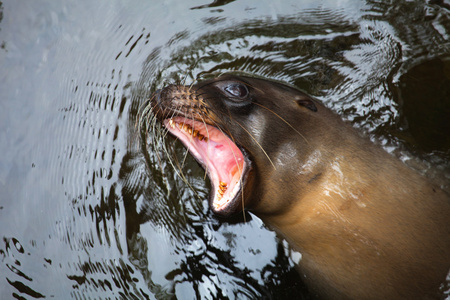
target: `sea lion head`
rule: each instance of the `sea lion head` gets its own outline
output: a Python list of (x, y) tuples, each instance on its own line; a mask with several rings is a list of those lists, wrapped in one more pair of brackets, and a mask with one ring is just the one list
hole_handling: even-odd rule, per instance
[[(256, 78), (230, 75), (223, 75), (219, 77), (201, 82), (190, 86), (170, 85), (154, 93), (149, 104), (154, 115), (172, 135), (181, 141), (206, 171), (211, 181), (210, 206), (214, 213), (221, 216), (229, 216), (235, 214), (245, 208), (261, 213), (278, 213), (289, 208), (289, 201), (305, 188), (297, 178), (303, 176), (305, 185), (320, 176), (320, 170), (307, 163), (314, 160), (314, 153), (309, 140), (317, 131), (315, 127), (321, 125), (311, 121), (317, 113), (319, 104), (309, 96), (287, 85)], [(273, 202), (274, 198), (287, 200)]]

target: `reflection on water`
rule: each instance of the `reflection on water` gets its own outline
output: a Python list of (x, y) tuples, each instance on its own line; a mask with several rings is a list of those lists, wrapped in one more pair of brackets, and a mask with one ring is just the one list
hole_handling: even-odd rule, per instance
[[(362, 129), (383, 146), (431, 177), (441, 178), (443, 186), (449, 188), (450, 128), (449, 113), (450, 9), (443, 4), (398, 1), (394, 3), (381, 1), (326, 1), (319, 5), (315, 1), (253, 2), (232, 1), (144, 4), (111, 1), (106, 5), (82, 1), (64, 4), (42, 0), (3, 3), (0, 7), (0, 57), (1, 68), (0, 93), (0, 252), (0, 289), (7, 298), (83, 298), (163, 299), (172, 298), (311, 299), (294, 269), (293, 254), (253, 215), (225, 221), (213, 217), (207, 206), (209, 183), (204, 180), (204, 172), (179, 144), (167, 139), (166, 145), (184, 165), (187, 184), (176, 173), (162, 150), (154, 147), (154, 132), (142, 137), (135, 127), (138, 113), (153, 90), (169, 83), (205, 78), (218, 73), (237, 70), (290, 83), (323, 100), (325, 104)], [(410, 153), (420, 158), (417, 162)]]
[[(13, 238), (3, 238), (4, 246), (3, 250), (0, 251), (4, 259), (5, 266), (12, 272), (18, 276), (22, 281), (18, 280), (14, 281), (6, 278), (7, 282), (21, 293), (26, 294), (35, 298), (43, 298), (44, 296), (30, 287), (23, 283), (23, 281), (28, 282), (34, 280), (28, 276), (20, 270), (21, 262), (22, 261), (18, 259), (24, 254), (25, 251), (23, 247), (17, 239)], [(43, 260), (47, 264), (51, 264), (51, 260)]]

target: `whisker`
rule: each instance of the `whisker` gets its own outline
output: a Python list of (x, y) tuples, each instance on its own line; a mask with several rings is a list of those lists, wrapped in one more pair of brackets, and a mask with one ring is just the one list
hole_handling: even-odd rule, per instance
[(267, 110), (276, 116), (286, 124), (292, 129), (300, 136), (304, 139), (307, 144), (310, 145), (308, 140), (307, 140), (305, 136), (304, 136), (295, 128), (287, 121), (282, 117), (276, 113), (272, 110), (258, 103), (254, 102), (253, 104), (257, 105)]
[[(193, 191), (195, 195), (195, 197), (200, 198), (200, 196), (196, 190), (189, 181), (185, 175), (183, 171), (183, 166), (188, 153), (187, 149), (183, 148), (185, 152), (183, 160), (181, 164), (179, 160), (177, 159), (177, 155), (170, 155), (169, 151), (167, 151), (167, 149), (164, 143), (164, 149), (167, 156), (168, 161), (174, 171), (178, 177), (182, 179), (183, 183), (187, 185), (189, 189)], [(166, 130), (166, 135), (168, 132), (168, 130)], [(173, 144), (172, 147), (174, 146)]]
[[(214, 97), (200, 90), (208, 85), (199, 83), (194, 86), (197, 81), (197, 77), (186, 89), (185, 83), (190, 74), (186, 73), (181, 80), (185, 88), (184, 91), (188, 90), (192, 94), (188, 94), (187, 99), (177, 98), (176, 106), (169, 108), (165, 108), (161, 105), (154, 105), (156, 94), (145, 100), (138, 109), (140, 117), (135, 126), (146, 135), (146, 143), (155, 149), (152, 156), (153, 160), (159, 163), (168, 194), (172, 191), (168, 175), (173, 176), (175, 173), (188, 188), (192, 190), (196, 197), (200, 198), (200, 190), (196, 190), (193, 185), (194, 181), (190, 182), (187, 175), (183, 170), (188, 162), (189, 148), (186, 144), (183, 151), (173, 143), (168, 142), (167, 136), (172, 129), (157, 120), (162, 117), (166, 120), (177, 116), (181, 116), (185, 118), (185, 122), (189, 120), (193, 122), (188, 131), (195, 130), (195, 123), (199, 128), (204, 128), (202, 132), (206, 139), (207, 144), (206, 159), (210, 159), (213, 154), (211, 151), (211, 136), (213, 133), (208, 126), (213, 126), (219, 130), (224, 135), (231, 138), (226, 140), (233, 156), (238, 172), (242, 175), (244, 162), (239, 161), (240, 153), (234, 150), (232, 143), (236, 144), (235, 138), (228, 129), (224, 129), (220, 125), (221, 116), (211, 110), (208, 104), (210, 100)], [(275, 170), (275, 165), (261, 145), (256, 139), (256, 137), (241, 124), (235, 121), (255, 142), (263, 152)], [(244, 187), (243, 178), (239, 176), (239, 187), (241, 195), (243, 219), (246, 223)], [(204, 166), (205, 172), (204, 177), (205, 181), (209, 172), (210, 164), (206, 163)], [(194, 137), (191, 133), (186, 141), (190, 143), (194, 143)], [(180, 141), (180, 138), (175, 136), (175, 141)], [(171, 171), (166, 168), (171, 165)], [(194, 122), (202, 122), (204, 127), (199, 123)], [(233, 118), (229, 112), (231, 121)], [(180, 86), (175, 87), (181, 90)], [(191, 100), (191, 102), (184, 101)]]
[[(200, 115), (202, 123), (204, 124), (204, 127), (206, 131), (206, 135), (208, 140), (207, 141), (208, 146), (210, 145), (209, 144), (210, 138), (208, 130), (207, 123), (204, 116), (202, 115)], [(205, 164), (205, 169), (204, 180), (206, 180), (206, 177), (209, 170), (208, 169), (208, 164)], [(209, 161), (209, 147), (208, 147), (207, 148), (207, 158)]]
[[(188, 156), (189, 152), (190, 151), (185, 151), (185, 154), (182, 161), (181, 167), (183, 167)], [(194, 141), (193, 140), (193, 139), (192, 135), (189, 135), (190, 142)], [(193, 120), (195, 119), (191, 118), (189, 119)], [(188, 113), (184, 114), (187, 115), (187, 114)]]
[(275, 170), (276, 170), (276, 168), (274, 164), (270, 158), (267, 153), (263, 148), (261, 145), (249, 131), (242, 125), (237, 121), (235, 119), (235, 121), (243, 130), (247, 132), (247, 133), (255, 142), (263, 152)]
[[(239, 179), (241, 191), (242, 205), (242, 209), (244, 222), (246, 222), (245, 209), (244, 210), (245, 204), (245, 200), (243, 188), (244, 187), (242, 179), (242, 175)], [(213, 121), (213, 123), (218, 130), (223, 134), (230, 137), (231, 138), (233, 143), (236, 144), (236, 142), (234, 138), (229, 131), (228, 131), (227, 135), (218, 124), (217, 122)], [(238, 167), (239, 174), (242, 174), (242, 170), (238, 162), (238, 160), (235, 152), (233, 150), (232, 152), (233, 156), (237, 167)], [(232, 149), (230, 142), (230, 141), (227, 140), (228, 146)]]
[[(181, 166), (175, 155), (171, 155), (164, 141), (167, 141), (166, 137), (169, 132), (164, 126), (157, 126), (160, 124), (155, 116), (157, 113), (161, 112), (161, 108), (158, 107), (157, 111), (150, 105), (152, 97), (141, 105), (141, 110), (138, 126), (139, 130), (145, 130), (145, 136), (147, 140), (150, 132), (153, 132), (152, 139), (154, 141), (149, 144), (154, 148), (152, 152), (157, 161), (160, 166), (160, 169), (163, 174), (162, 178), (166, 178), (166, 177), (162, 163), (161, 151), (166, 154), (169, 163), (174, 171), (182, 180), (194, 193), (196, 197), (200, 198), (199, 194), (189, 182), (182, 170), (182, 166), (188, 153), (186, 150), (183, 162)], [(166, 182), (166, 188), (168, 193), (171, 191), (167, 181)], [(172, 112), (173, 116), (176, 113)]]
[[(151, 96), (153, 97), (146, 100), (139, 106), (138, 110), (138, 114), (139, 118), (136, 119), (135, 128), (136, 126), (139, 130), (142, 123), (142, 117), (148, 114), (152, 109), (150, 103), (152, 99), (155, 96)], [(142, 112), (141, 110), (142, 108)]]

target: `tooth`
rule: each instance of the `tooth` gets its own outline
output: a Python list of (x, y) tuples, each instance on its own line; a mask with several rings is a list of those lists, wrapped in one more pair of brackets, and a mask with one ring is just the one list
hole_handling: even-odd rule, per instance
[(187, 131), (188, 127), (186, 124), (184, 124), (183, 129), (185, 131)]
[(169, 125), (173, 128), (175, 128), (175, 124), (173, 120), (174, 119), (170, 119), (169, 121)]
[(227, 187), (227, 183), (220, 181), (220, 186), (225, 187)]
[(198, 137), (201, 142), (204, 138), (204, 136), (200, 134), (199, 133)]
[(219, 185), (219, 189), (223, 191), (224, 193), (227, 189), (227, 187), (226, 186)]
[(192, 129), (190, 126), (188, 129), (188, 133), (192, 135)]
[(198, 130), (194, 130), (193, 133), (193, 137), (196, 137), (198, 134)]

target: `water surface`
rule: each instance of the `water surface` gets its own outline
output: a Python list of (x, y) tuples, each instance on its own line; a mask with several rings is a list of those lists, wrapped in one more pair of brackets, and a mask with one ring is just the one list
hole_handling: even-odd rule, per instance
[[(196, 80), (226, 71), (240, 71), (290, 83), (316, 97), (413, 168), (449, 187), (450, 133), (450, 6), (444, 1), (412, 1), (190, 1), (65, 1), (25, 1), (3, 1), (0, 8), (0, 190), (0, 290), (5, 298), (105, 299), (230, 298), (311, 299), (293, 268), (299, 255), (291, 252), (258, 218), (250, 214), (230, 221), (217, 220), (208, 210), (206, 200), (210, 189), (204, 173), (191, 157), (187, 158), (184, 170), (192, 190), (177, 175), (167, 160), (158, 158), (159, 149), (150, 147), (142, 140), (135, 127), (138, 111), (154, 90), (170, 83)], [(181, 158), (185, 152), (179, 143), (167, 142)]]

